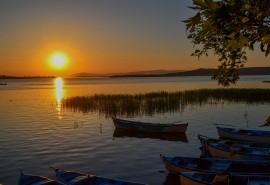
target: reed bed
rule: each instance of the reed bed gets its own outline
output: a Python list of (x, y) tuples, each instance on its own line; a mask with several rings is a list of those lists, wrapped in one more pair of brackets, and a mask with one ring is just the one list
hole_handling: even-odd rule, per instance
[(177, 112), (183, 112), (187, 106), (202, 106), (206, 104), (222, 104), (226, 102), (233, 103), (261, 104), (270, 103), (270, 89), (261, 89), (253, 88), (249, 89), (229, 88), (220, 88), (216, 89), (206, 89), (190, 90), (171, 92), (164, 92), (166, 91), (132, 94), (97, 94), (85, 96), (77, 96), (65, 98), (62, 101), (61, 106), (65, 109), (70, 109), (73, 111), (81, 111), (85, 113), (90, 112), (97, 112), (105, 117), (118, 116), (124, 116), (131, 117), (137, 115), (152, 115), (156, 113)]

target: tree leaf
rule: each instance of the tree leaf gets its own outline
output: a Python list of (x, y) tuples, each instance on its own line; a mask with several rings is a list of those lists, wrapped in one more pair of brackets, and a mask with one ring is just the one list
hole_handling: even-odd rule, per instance
[(267, 34), (262, 37), (262, 42), (263, 44), (268, 43), (270, 43), (270, 34)]
[(238, 42), (239, 46), (240, 49), (244, 47), (244, 46), (248, 46), (249, 44), (249, 39), (241, 34), (240, 34)]
[(269, 54), (270, 52), (270, 43), (269, 45), (268, 43), (267, 48), (265, 52), (265, 56), (266, 58)]
[(228, 38), (233, 39), (235, 37), (236, 33), (234, 32), (233, 32), (229, 35), (227, 35)]
[(242, 18), (242, 23), (245, 23), (249, 21), (249, 18), (245, 17)]

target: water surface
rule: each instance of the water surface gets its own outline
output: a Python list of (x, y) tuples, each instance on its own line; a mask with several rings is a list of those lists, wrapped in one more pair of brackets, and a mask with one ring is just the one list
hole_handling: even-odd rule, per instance
[[(167, 174), (159, 171), (166, 171), (160, 159), (159, 154), (174, 156), (186, 156), (199, 157), (201, 153), (199, 149), (200, 144), (197, 138), (198, 133), (211, 137), (218, 137), (215, 127), (215, 123), (231, 125), (236, 127), (262, 129), (269, 130), (268, 127), (259, 127), (266, 116), (270, 114), (269, 104), (226, 103), (199, 106), (195, 105), (188, 106), (183, 112), (156, 114), (152, 116), (138, 116), (129, 119), (142, 121), (157, 122), (173, 122), (181, 120), (190, 124), (183, 140), (170, 138), (164, 136), (117, 134), (111, 119), (101, 116), (96, 112), (90, 113), (76, 112), (66, 109), (61, 109), (61, 99), (65, 97), (98, 93), (108, 94), (113, 93), (127, 93), (131, 94), (158, 91), (173, 91), (204, 88), (218, 88), (215, 81), (211, 81), (209, 77), (169, 77), (163, 78), (157, 77), (155, 78), (71, 78), (55, 81), (55, 79), (16, 79), (4, 80), (8, 85), (0, 87), (0, 165), (0, 183), (7, 185), (17, 184), (19, 177), (19, 170), (23, 170), (23, 172), (43, 175), (55, 179), (54, 172), (47, 166), (53, 166), (65, 169), (125, 180), (143, 182), (152, 185), (170, 184), (171, 180), (167, 178)], [(270, 83), (262, 83), (263, 80), (269, 80), (270, 76), (243, 76), (236, 87), (243, 88), (270, 88)]]

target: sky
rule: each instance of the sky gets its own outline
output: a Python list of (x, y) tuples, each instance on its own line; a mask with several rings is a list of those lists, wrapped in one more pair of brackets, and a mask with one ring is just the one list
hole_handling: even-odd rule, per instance
[[(212, 55), (199, 59), (190, 56), (195, 49), (187, 36), (185, 25), (182, 21), (194, 15), (195, 11), (187, 7), (192, 5), (192, 0), (42, 0), (0, 0), (0, 75), (31, 76), (66, 76), (77, 73), (93, 73), (97, 74), (130, 72), (152, 70), (189, 70), (201, 68), (216, 68), (219, 63), (216, 56)], [(258, 51), (248, 52), (248, 61), (244, 67), (269, 66), (269, 57), (265, 58), (263, 53), (259, 52), (259, 48), (254, 48)], [(52, 58), (57, 55), (63, 57), (65, 65), (58, 67), (52, 64)]]

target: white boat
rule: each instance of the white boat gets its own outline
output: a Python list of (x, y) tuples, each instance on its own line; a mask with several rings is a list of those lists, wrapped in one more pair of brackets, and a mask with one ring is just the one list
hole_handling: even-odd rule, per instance
[(67, 185), (146, 185), (146, 184), (134, 182), (125, 181), (121, 180), (104, 177), (96, 176), (96, 175), (80, 173), (76, 172), (63, 170), (53, 167), (50, 167), (54, 169), (57, 177), (60, 181)]
[(165, 133), (185, 133), (187, 129), (188, 125), (188, 123), (179, 123), (181, 124), (173, 123), (163, 123), (165, 124), (159, 123), (154, 123), (144, 122), (132, 121), (128, 120), (120, 119), (113, 117), (113, 121), (116, 128), (128, 130), (133, 131), (146, 132)]
[(246, 141), (262, 143), (270, 143), (270, 131), (260, 130), (251, 130), (241, 129), (229, 128), (225, 127), (217, 126), (217, 130), (220, 137), (229, 139), (233, 140)]
[(180, 173), (180, 179), (181, 185), (270, 185), (270, 176), (260, 175), (247, 175), (243, 174), (241, 175), (237, 175), (233, 174), (233, 175), (230, 174), (204, 173), (184, 172)]

